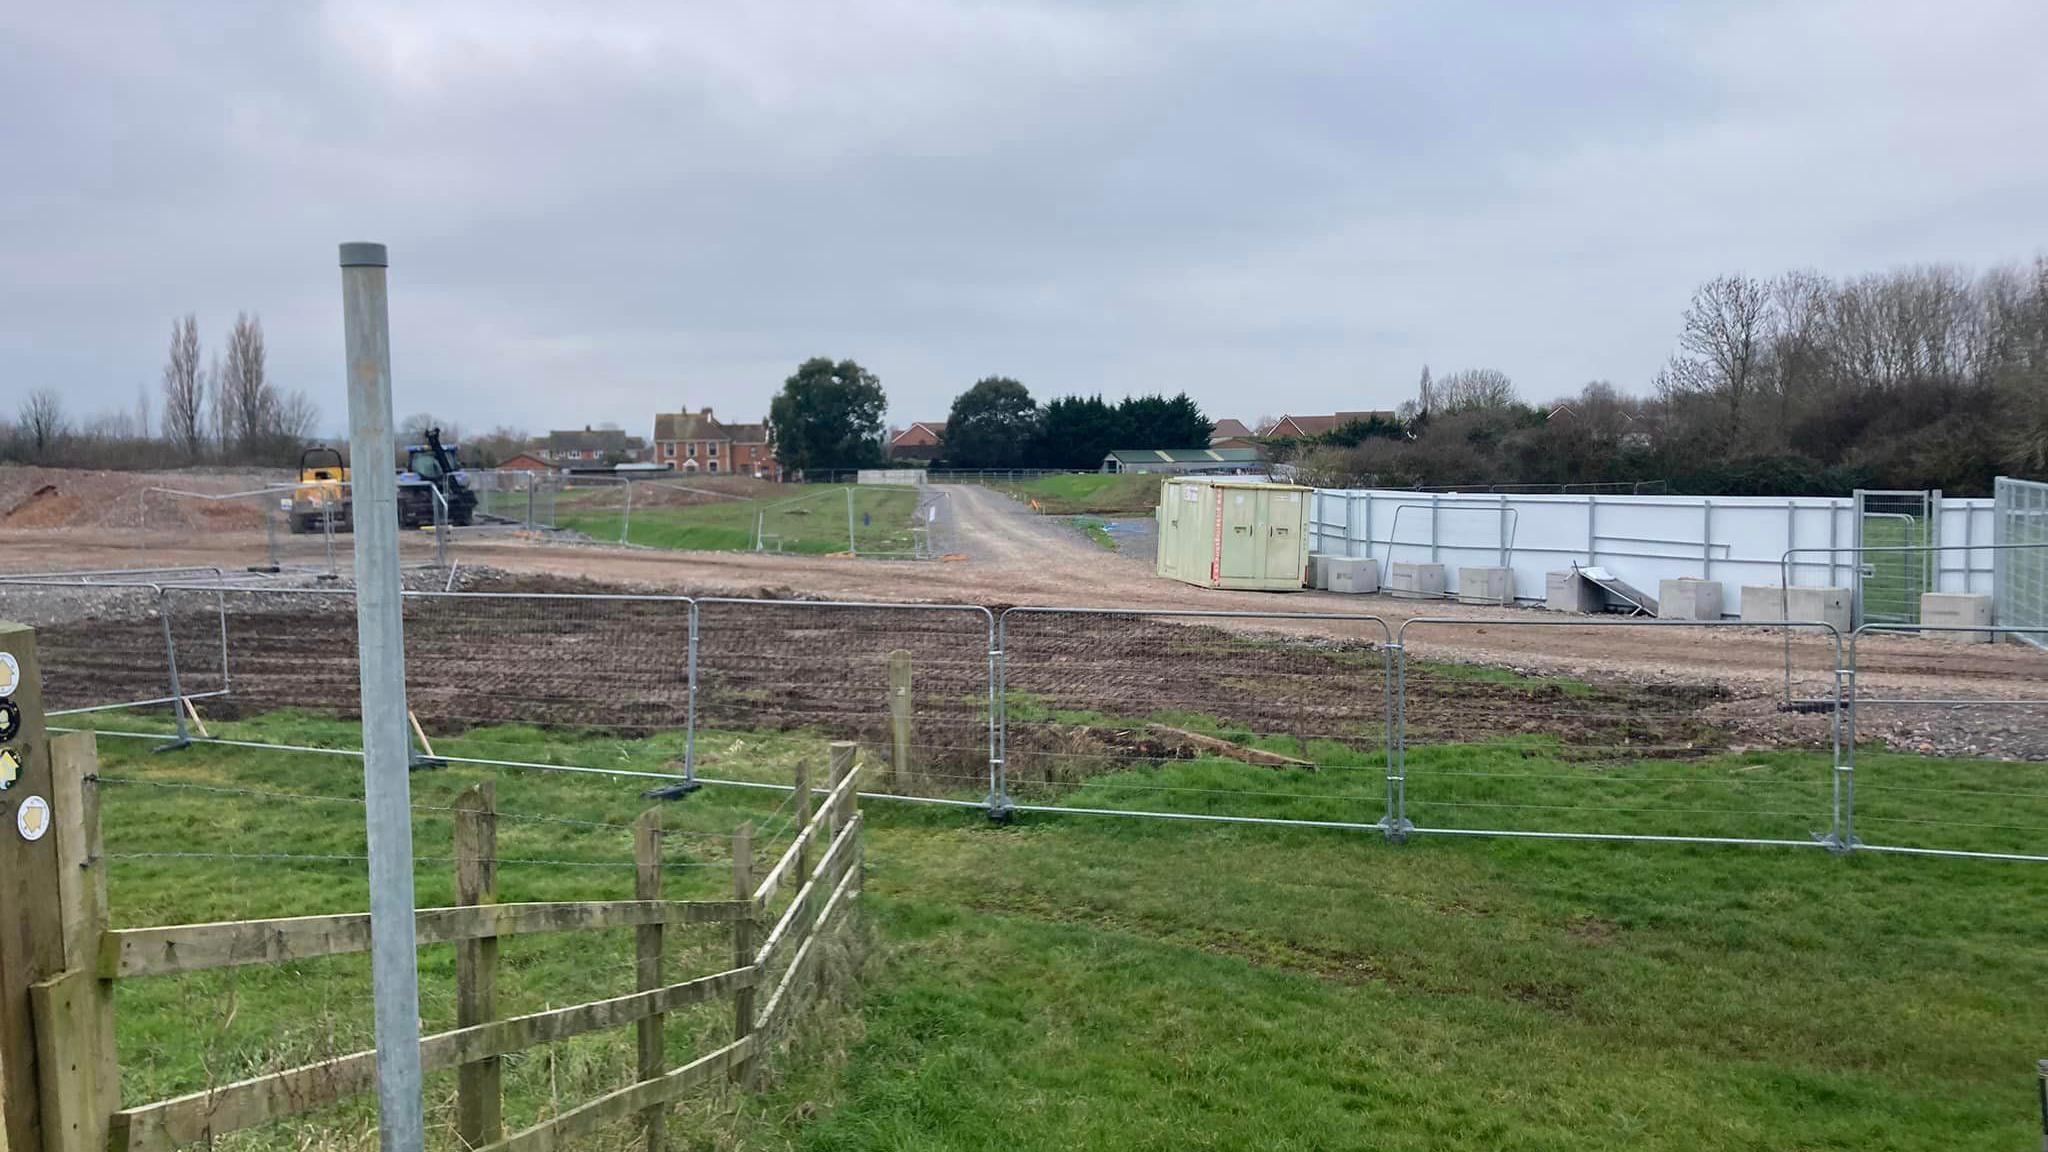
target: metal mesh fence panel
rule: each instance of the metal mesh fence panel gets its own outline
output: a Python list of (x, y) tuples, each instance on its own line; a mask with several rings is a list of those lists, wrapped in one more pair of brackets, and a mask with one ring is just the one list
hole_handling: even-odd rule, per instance
[(551, 478), (553, 526), (564, 530), (578, 532), (598, 542), (625, 542), (632, 488), (629, 483), (613, 477), (567, 475)]
[[(1999, 477), (1995, 491), (1995, 540), (2002, 545), (2028, 545), (2032, 547), (2002, 549), (1994, 554), (1995, 621), (2024, 628), (2048, 628), (2048, 483)], [(2048, 648), (2048, 639), (2033, 632), (2015, 637), (2038, 647)]]
[(1389, 714), (1387, 628), (1378, 618), (1345, 614), (1172, 612), (1014, 608), (1002, 614), (1003, 784), (1015, 805), (1259, 820), (1304, 820), (1372, 826), (1387, 814)]
[(701, 774), (711, 778), (788, 780), (786, 764), (798, 756), (814, 763), (813, 781), (823, 781), (826, 742), (851, 739), (861, 745), (863, 789), (981, 801), (990, 793), (992, 617), (982, 607), (860, 604), (704, 598), (698, 601), (696, 764)]
[[(2008, 632), (1988, 626), (1898, 625), (1870, 624), (1853, 635), (1854, 695), (1851, 724), (1856, 740), (1857, 831), (1865, 846), (1926, 851), (2016, 854), (2048, 859), (2048, 652), (2026, 645), (1993, 642)], [(2023, 634), (2048, 639), (2048, 629)]]
[[(1404, 624), (1399, 677), (1403, 814), (1417, 832), (1620, 838), (1690, 838), (1813, 845), (1835, 835), (1837, 793), (1851, 783), (1841, 771), (1841, 716), (1832, 696), (1813, 708), (1787, 709), (1774, 681), (1781, 647), (1776, 633), (1705, 623), (1641, 620), (1487, 620), (1419, 618)], [(1829, 629), (1792, 627), (1811, 638), (1788, 649), (1801, 661), (1792, 678), (1801, 687), (1833, 682), (1842, 654)], [(1503, 668), (1534, 628), (1550, 629), (1545, 647), (1559, 670)], [(1571, 672), (1568, 651), (1576, 645), (1605, 664), (1638, 667), (1640, 674), (1592, 676)], [(1696, 674), (1710, 668), (1719, 682), (1700, 687)], [(1572, 643), (1557, 643), (1559, 628), (1573, 632)], [(1689, 675), (1681, 682), (1667, 671), (1682, 665)]]
[(148, 585), (73, 584), (0, 581), (0, 617), (36, 627), (43, 669), (45, 706), (51, 715), (173, 703), (177, 694), (204, 698), (218, 695), (225, 686), (220, 674), (221, 616), (216, 604), (205, 609), (203, 624), (186, 630), (192, 667), (181, 676), (174, 694), (171, 666), (172, 640), (158, 589)]

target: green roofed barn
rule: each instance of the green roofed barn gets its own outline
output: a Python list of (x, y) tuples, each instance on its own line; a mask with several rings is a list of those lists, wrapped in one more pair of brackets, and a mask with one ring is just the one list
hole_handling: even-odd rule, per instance
[(1264, 472), (1265, 463), (1262, 453), (1257, 448), (1209, 448), (1205, 449), (1129, 449), (1112, 451), (1104, 458), (1100, 471), (1106, 473), (1229, 473)]

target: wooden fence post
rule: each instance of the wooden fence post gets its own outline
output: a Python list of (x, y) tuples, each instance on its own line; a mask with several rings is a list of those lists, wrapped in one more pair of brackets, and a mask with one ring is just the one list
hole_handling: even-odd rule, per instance
[[(829, 746), (830, 761), (829, 778), (831, 788), (836, 790), (853, 769), (859, 745), (851, 741), (834, 741)], [(856, 797), (853, 791), (849, 791), (833, 810), (827, 814), (829, 826), (834, 837), (850, 818), (855, 806)]]
[(45, 1142), (31, 986), (60, 975), (64, 967), (64, 936), (58, 889), (57, 838), (46, 834), (52, 824), (52, 777), (42, 709), (40, 668), (35, 632), (24, 624), (0, 623), (0, 681), (0, 694), (11, 698), (16, 717), (0, 752), (10, 788), (0, 800), (0, 924), (6, 927), (0, 934), (0, 1133), (9, 1152), (44, 1152)]
[[(465, 905), (496, 904), (497, 849), (494, 782), (483, 780), (460, 795), (455, 802), (456, 904)], [(465, 1147), (477, 1148), (502, 1138), (501, 1058), (494, 1056), (461, 1065), (458, 1074), (457, 1135)], [(495, 976), (500, 942), (494, 937), (484, 937), (456, 944), (457, 1026), (470, 1027), (495, 1019)]]
[[(810, 769), (807, 761), (799, 760), (795, 767), (795, 813), (794, 825), (797, 829), (799, 838), (809, 828), (813, 812), (813, 798), (811, 794)], [(797, 882), (799, 886), (809, 876), (817, 850), (815, 838), (804, 840), (799, 852), (796, 869)]]
[[(735, 831), (732, 841), (733, 895), (736, 900), (751, 901), (753, 896), (752, 845), (752, 823), (743, 822)], [(754, 921), (751, 910), (742, 914), (733, 921), (734, 948), (733, 968), (747, 967), (754, 963)], [(755, 993), (752, 987), (737, 989), (734, 995), (735, 1015), (735, 1041), (747, 1038), (753, 1030)], [(750, 1083), (750, 1071), (757, 1057), (750, 1056), (733, 1064), (729, 1077), (735, 1084)]]
[[(659, 809), (648, 809), (634, 822), (634, 851), (636, 866), (635, 898), (646, 902), (662, 900), (662, 829)], [(664, 931), (659, 923), (640, 926), (635, 930), (637, 990), (646, 991), (663, 986)], [(637, 1023), (638, 1077), (641, 1082), (659, 1079), (665, 1071), (664, 1014), (655, 1014)], [(648, 1108), (643, 1114), (646, 1152), (663, 1152), (667, 1103)]]
[(890, 681), (889, 696), (892, 738), (892, 782), (899, 792), (908, 784), (911, 772), (910, 751), (913, 741), (912, 720), (913, 712), (911, 652), (899, 648), (889, 653)]
[(36, 1055), (45, 1152), (105, 1152), (110, 1114), (119, 1107), (118, 1065), (114, 1037), (112, 982), (97, 977), (99, 938), (108, 926), (104, 849), (100, 831), (96, 741), (90, 732), (64, 734), (50, 741), (51, 781), (50, 802), (58, 869), (56, 897), (61, 910), (63, 974), (30, 986), (30, 1001), (36, 1023)]

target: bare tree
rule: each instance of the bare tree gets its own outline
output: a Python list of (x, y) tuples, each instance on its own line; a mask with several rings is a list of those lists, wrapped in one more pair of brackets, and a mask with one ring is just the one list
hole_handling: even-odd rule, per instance
[(303, 443), (312, 439), (319, 416), (318, 405), (301, 389), (295, 389), (284, 395), (276, 409), (274, 434), (283, 441), (289, 443)]
[(239, 313), (229, 336), (221, 388), (224, 394), (229, 433), (237, 448), (244, 452), (259, 451), (274, 434), (279, 400), (266, 375), (266, 353), (260, 319)]
[(1732, 275), (1713, 279), (1698, 289), (1685, 313), (1680, 345), (1687, 355), (1675, 359), (1659, 383), (1668, 392), (1713, 396), (1727, 405), (1729, 432), (1739, 431), (1745, 406), (1760, 378), (1767, 331), (1768, 294), (1764, 283), (1746, 276)]
[(1436, 415), (1506, 407), (1517, 402), (1517, 396), (1511, 379), (1506, 373), (1493, 369), (1468, 369), (1449, 374), (1431, 384), (1431, 414)]
[(196, 317), (188, 313), (183, 319), (174, 322), (168, 359), (163, 371), (163, 435), (194, 459), (202, 453), (206, 437), (206, 382), (201, 365)]
[(42, 458), (65, 431), (65, 422), (61, 397), (55, 389), (43, 388), (32, 391), (21, 403), (19, 409), (19, 423), (22, 434), (27, 438), (31, 451), (36, 458)]

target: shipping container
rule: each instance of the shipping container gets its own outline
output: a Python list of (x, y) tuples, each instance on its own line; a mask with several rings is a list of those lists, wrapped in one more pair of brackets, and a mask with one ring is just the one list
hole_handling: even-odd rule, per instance
[(1307, 524), (1311, 488), (1226, 477), (1179, 477), (1163, 481), (1156, 515), (1159, 539), (1156, 568), (1158, 575), (1203, 587), (1248, 590), (1299, 591), (1305, 585), (1309, 550)]

